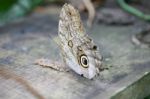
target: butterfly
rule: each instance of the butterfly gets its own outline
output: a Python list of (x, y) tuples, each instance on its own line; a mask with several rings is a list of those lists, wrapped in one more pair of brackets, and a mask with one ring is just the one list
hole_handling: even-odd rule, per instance
[[(57, 39), (55, 39), (60, 49), (61, 54), (63, 59), (64, 65), (69, 67), (78, 74), (89, 79), (91, 79), (93, 78), (100, 73), (101, 66), (102, 62), (102, 57), (97, 46), (94, 44), (93, 40), (89, 37), (84, 28), (78, 11), (70, 4), (65, 3), (60, 13), (60, 17), (58, 29), (58, 35)], [(50, 67), (57, 70), (58, 70), (62, 68), (60, 65), (61, 64), (52, 64), (47, 66), (52, 66)], [(44, 63), (47, 61), (43, 60), (39, 62), (39, 65), (43, 65), (43, 63), (46, 67), (47, 65), (47, 63), (52, 63), (50, 62)], [(54, 66), (55, 65), (57, 66)]]

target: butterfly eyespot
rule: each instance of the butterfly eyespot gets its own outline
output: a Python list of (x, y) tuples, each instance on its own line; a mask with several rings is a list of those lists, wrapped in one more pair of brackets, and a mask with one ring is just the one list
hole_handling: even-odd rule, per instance
[(93, 50), (97, 50), (97, 46), (95, 44), (93, 47)]
[(70, 12), (67, 13), (70, 15), (72, 15), (72, 13)]
[(82, 66), (85, 68), (88, 68), (89, 64), (88, 66), (88, 59), (86, 55), (82, 55), (81, 57), (81, 61), (80, 61)]
[(73, 47), (73, 43), (70, 39), (68, 42), (68, 46), (72, 48)]

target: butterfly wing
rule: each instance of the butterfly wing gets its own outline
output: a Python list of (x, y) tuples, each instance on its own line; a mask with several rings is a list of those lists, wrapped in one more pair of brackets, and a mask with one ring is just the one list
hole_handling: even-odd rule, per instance
[(79, 13), (73, 6), (69, 4), (65, 4), (62, 9), (60, 15), (59, 25), (59, 29), (58, 33), (60, 41), (59, 46), (60, 46), (63, 58), (66, 64), (77, 73), (84, 76), (85, 77), (90, 79), (94, 77), (98, 72), (99, 74), (99, 68), (101, 64), (101, 57), (98, 50), (97, 51), (97, 46), (93, 43), (92, 39), (89, 38), (84, 29)]

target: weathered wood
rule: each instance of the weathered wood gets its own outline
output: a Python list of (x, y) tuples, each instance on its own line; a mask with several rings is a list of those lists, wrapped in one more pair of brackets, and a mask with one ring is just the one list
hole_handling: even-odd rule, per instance
[[(94, 25), (92, 30), (86, 30), (93, 38), (95, 42), (99, 45), (101, 53), (104, 57), (103, 63), (109, 67), (109, 69), (102, 72), (99, 76), (92, 80), (81, 77), (72, 71), (68, 72), (59, 72), (48, 68), (44, 68), (40, 66), (33, 64), (35, 60), (42, 57), (51, 59), (56, 60), (60, 60), (59, 53), (57, 46), (50, 38), (50, 34), (57, 35), (58, 14), (56, 15), (42, 15), (44, 16), (37, 15), (33, 15), (21, 22), (16, 23), (0, 28), (0, 68), (5, 68), (19, 76), (21, 78), (27, 81), (40, 95), (46, 99), (100, 99), (107, 99), (111, 98), (116, 99), (134, 99), (141, 99), (150, 94), (150, 90), (149, 86), (150, 82), (150, 49), (144, 49), (139, 47), (132, 44), (131, 40), (131, 36), (137, 32), (137, 28), (134, 26), (108, 26), (96, 24)], [(32, 93), (22, 84), (18, 82), (13, 78), (6, 77), (0, 74), (0, 97), (3, 99), (37, 99), (37, 97)]]

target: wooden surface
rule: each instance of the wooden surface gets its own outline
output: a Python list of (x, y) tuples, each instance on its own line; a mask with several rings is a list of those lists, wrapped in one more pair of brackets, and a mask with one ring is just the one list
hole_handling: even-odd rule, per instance
[[(59, 10), (57, 10), (56, 13), (52, 13), (44, 15), (36, 14), (31, 15), (19, 22), (13, 23), (9, 25), (0, 28), (0, 91), (0, 95), (1, 99), (65, 99), (107, 99), (111, 98), (116, 99), (141, 99), (150, 94), (150, 85), (149, 87), (150, 79), (150, 49), (146, 48), (140, 48), (139, 46), (135, 46), (131, 41), (132, 36), (137, 33), (140, 29), (136, 25), (124, 26), (120, 26), (106, 25), (95, 23), (91, 29), (87, 29), (87, 31), (94, 40), (97, 43), (104, 58), (103, 64), (109, 67), (109, 69), (102, 72), (99, 76), (92, 80), (89, 80), (78, 75), (72, 71), (66, 72), (60, 72), (53, 70), (49, 68), (44, 68), (40, 66), (34, 64), (35, 60), (42, 57), (51, 59), (56, 61), (61, 60), (58, 48), (54, 41), (52, 41), (52, 35), (57, 35), (57, 28), (58, 22)], [(139, 82), (141, 78), (143, 82)]]

